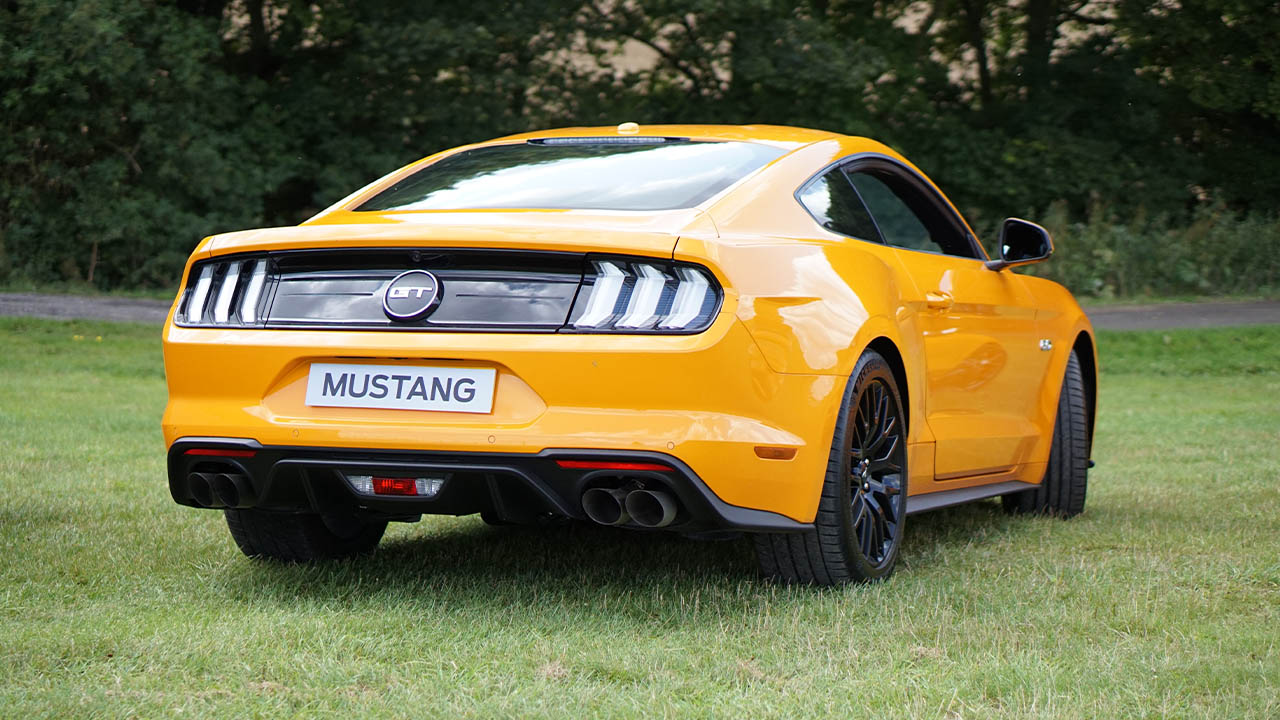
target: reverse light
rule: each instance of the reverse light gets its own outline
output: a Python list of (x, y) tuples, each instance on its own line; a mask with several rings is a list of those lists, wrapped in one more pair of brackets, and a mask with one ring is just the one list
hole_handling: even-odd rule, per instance
[(616, 259), (599, 259), (591, 262), (592, 271), (585, 276), (583, 288), (571, 314), (569, 330), (580, 332), (619, 332), (690, 333), (705, 330), (713, 320), (719, 307), (721, 295), (709, 272), (702, 268), (688, 264)]
[(347, 475), (346, 479), (357, 492), (368, 495), (391, 496), (431, 497), (437, 494), (445, 482), (445, 476), (437, 475), (414, 477), (359, 475)]

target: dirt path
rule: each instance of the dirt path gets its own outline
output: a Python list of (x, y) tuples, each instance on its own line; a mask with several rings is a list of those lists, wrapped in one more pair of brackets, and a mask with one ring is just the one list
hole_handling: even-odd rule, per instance
[(1096, 328), (1112, 330), (1147, 330), (1269, 324), (1280, 324), (1280, 301), (1251, 301), (1239, 302), (1168, 303), (1164, 304), (1096, 307), (1086, 310)]
[(135, 322), (161, 324), (166, 319), (171, 301), (123, 298), (30, 293), (0, 293), (0, 315), (37, 317), (60, 319), (93, 319), (126, 322)]
[[(1124, 330), (1165, 329), (1264, 324), (1280, 324), (1280, 301), (1172, 303), (1167, 304), (1099, 307), (1087, 310), (1097, 329)], [(170, 305), (168, 301), (103, 297), (25, 293), (0, 293), (0, 315), (40, 317), (62, 319), (80, 318), (160, 324), (164, 321)]]

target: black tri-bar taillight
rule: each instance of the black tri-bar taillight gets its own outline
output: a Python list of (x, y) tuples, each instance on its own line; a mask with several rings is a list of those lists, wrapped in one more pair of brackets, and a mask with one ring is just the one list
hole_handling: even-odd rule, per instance
[(721, 303), (721, 289), (709, 270), (693, 264), (652, 260), (610, 257), (591, 259), (567, 325), (563, 332), (645, 333), (694, 333), (703, 331), (712, 324)]
[(265, 257), (239, 256), (233, 259), (218, 261), (204, 261), (193, 266), (183, 298), (175, 318), (176, 324), (188, 326), (261, 326), (265, 324), (265, 309), (270, 287), (274, 279), (270, 260)]

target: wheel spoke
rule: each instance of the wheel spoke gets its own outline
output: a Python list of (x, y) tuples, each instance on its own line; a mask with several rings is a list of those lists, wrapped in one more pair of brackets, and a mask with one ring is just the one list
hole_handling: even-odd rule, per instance
[(863, 510), (859, 513), (860, 520), (855, 526), (855, 533), (858, 539), (858, 543), (861, 550), (864, 555), (868, 554), (872, 546), (875, 521), (874, 514), (870, 509), (866, 501), (865, 496), (860, 496), (860, 500), (859, 504)]
[(871, 527), (869, 542), (864, 548), (864, 553), (869, 560), (877, 563), (884, 555), (884, 526), (885, 522), (883, 511), (875, 497), (869, 493), (864, 495), (869, 509), (869, 523)]
[(874, 563), (878, 563), (882, 561), (885, 555), (884, 521), (883, 516), (878, 513), (872, 516), (873, 529), (873, 546), (870, 553), (868, 553), (868, 559)]
[(886, 493), (882, 491), (879, 497), (877, 498), (886, 522), (892, 524), (896, 524), (898, 520), (897, 512), (894, 507), (893, 498)]
[(853, 502), (853, 516), (852, 525), (856, 531), (860, 523), (866, 520), (868, 514), (866, 505), (860, 493), (855, 495)]
[(858, 409), (854, 421), (854, 431), (857, 444), (861, 449), (866, 447), (867, 434), (871, 419), (869, 415), (870, 409), (867, 402), (868, 399), (866, 393), (858, 399)]
[(878, 425), (884, 427), (889, 415), (889, 395), (883, 386), (877, 383), (876, 388), (876, 406), (875, 413)]
[[(870, 442), (867, 448), (867, 454), (874, 458), (880, 455), (879, 451), (890, 438), (896, 440), (897, 436), (894, 432), (896, 424), (896, 418), (890, 416), (881, 426), (879, 431), (875, 438)], [(886, 454), (892, 451), (892, 447)]]
[(873, 473), (895, 472), (901, 472), (900, 464), (892, 459), (898, 449), (900, 442), (900, 435), (893, 435), (889, 444), (888, 450), (878, 457), (874, 455), (871, 457), (870, 468)]
[(901, 466), (896, 463), (887, 460), (883, 461), (870, 463), (870, 468), (872, 472), (883, 475), (883, 474), (896, 473), (901, 472)]
[(869, 433), (868, 442), (874, 442), (882, 435), (885, 417), (887, 413), (887, 395), (884, 391), (883, 387), (877, 382), (872, 386), (873, 394), (872, 401), (873, 405), (872, 408), (873, 430)]

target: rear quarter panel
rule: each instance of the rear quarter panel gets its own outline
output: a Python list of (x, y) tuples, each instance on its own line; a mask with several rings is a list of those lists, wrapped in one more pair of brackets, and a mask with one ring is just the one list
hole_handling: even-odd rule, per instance
[[(832, 391), (822, 398), (791, 398), (814, 419), (805, 439), (809, 444), (829, 448), (843, 392), (857, 360), (872, 341), (884, 337), (894, 344), (902, 356), (908, 388), (922, 388), (924, 380), (919, 331), (903, 303), (902, 283), (911, 281), (902, 274), (892, 248), (831, 233), (819, 226), (792, 194), (819, 169), (851, 152), (847, 143), (828, 140), (797, 150), (708, 209), (706, 220), (686, 229), (676, 246), (674, 259), (704, 263), (720, 276), (726, 288), (725, 312), (734, 312), (754, 339), (773, 372), (831, 377)], [(925, 422), (909, 422), (911, 481), (932, 479), (932, 437)], [(920, 392), (906, 392), (910, 418), (923, 418)], [(821, 485), (821, 467), (814, 475), (815, 489)], [(924, 489), (925, 481), (913, 486)]]

